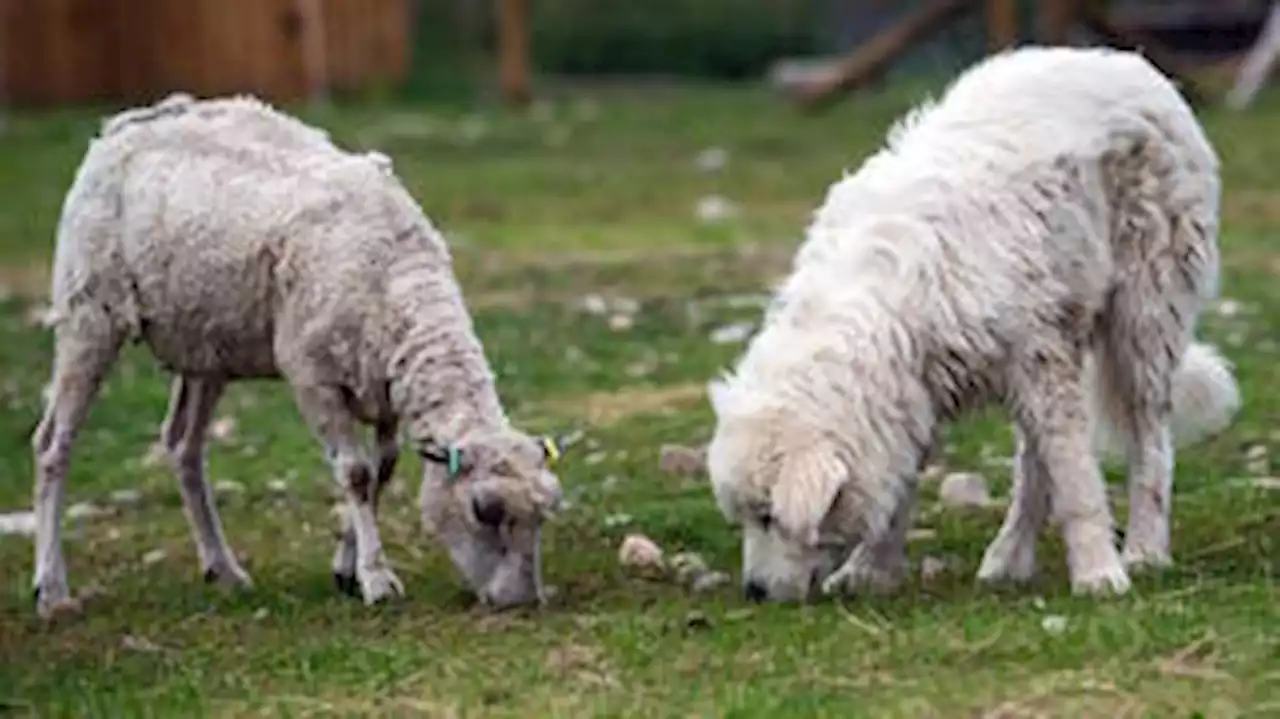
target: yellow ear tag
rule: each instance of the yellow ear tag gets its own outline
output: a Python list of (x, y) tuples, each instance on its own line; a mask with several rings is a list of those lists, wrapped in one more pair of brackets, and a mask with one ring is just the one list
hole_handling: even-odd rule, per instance
[(547, 459), (549, 464), (553, 464), (559, 460), (561, 456), (561, 452), (554, 439), (547, 437), (543, 437), (542, 440)]

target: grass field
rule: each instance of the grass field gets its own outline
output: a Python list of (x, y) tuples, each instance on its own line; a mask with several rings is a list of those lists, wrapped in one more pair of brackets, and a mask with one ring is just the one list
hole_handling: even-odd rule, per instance
[[(36, 619), (30, 594), (31, 540), (0, 535), (0, 712), (41, 716), (354, 715), (433, 716), (608, 716), (1219, 717), (1280, 715), (1280, 601), (1273, 575), (1280, 555), (1280, 491), (1249, 479), (1267, 475), (1265, 448), (1280, 447), (1277, 342), (1280, 323), (1280, 97), (1240, 116), (1209, 112), (1204, 120), (1225, 161), (1223, 308), (1206, 314), (1201, 332), (1236, 361), (1247, 407), (1228, 433), (1178, 455), (1173, 570), (1138, 581), (1131, 595), (1111, 602), (1071, 598), (1057, 536), (1046, 537), (1041, 577), (1029, 588), (994, 591), (975, 588), (972, 576), (1001, 511), (938, 512), (934, 488), (924, 490), (917, 526), (934, 530), (909, 548), (914, 563), (926, 555), (956, 557), (958, 570), (930, 582), (914, 581), (900, 596), (798, 607), (746, 605), (734, 583), (708, 596), (628, 575), (617, 566), (616, 549), (625, 532), (644, 531), (668, 549), (701, 551), (717, 568), (737, 572), (737, 537), (716, 511), (705, 481), (658, 471), (661, 444), (703, 442), (712, 429), (702, 384), (741, 351), (741, 344), (711, 342), (714, 329), (759, 315), (750, 302), (784, 268), (807, 215), (843, 168), (852, 168), (918, 94), (904, 91), (847, 103), (820, 117), (804, 117), (752, 90), (697, 89), (602, 93), (550, 103), (520, 117), (423, 107), (339, 109), (309, 114), (345, 144), (389, 152), (425, 208), (453, 240), (461, 280), (510, 412), (529, 430), (585, 433), (559, 468), (572, 506), (548, 531), (544, 566), (559, 595), (545, 611), (489, 615), (470, 604), (442, 553), (419, 536), (415, 508), (417, 461), (406, 458), (381, 518), (384, 542), (410, 597), (397, 605), (368, 608), (333, 592), (329, 567), (333, 521), (329, 472), (281, 386), (237, 386), (220, 405), (226, 431), (209, 452), (210, 478), (225, 485), (218, 501), (230, 539), (257, 583), (251, 594), (227, 595), (202, 584), (175, 483), (167, 471), (143, 461), (164, 410), (168, 384), (143, 351), (128, 350), (85, 429), (72, 462), (67, 499), (113, 507), (111, 492), (137, 489), (137, 500), (101, 516), (67, 520), (66, 545), (73, 591), (92, 590), (85, 616), (49, 625)], [(28, 508), (32, 473), (28, 442), (49, 368), (50, 337), (28, 317), (42, 301), (57, 209), (96, 120), (81, 114), (14, 118), (0, 147), (0, 401), (0, 510)], [(1001, 497), (1008, 487), (1009, 431), (997, 418), (978, 418), (948, 432), (945, 467), (984, 472)], [(583, 310), (591, 294), (639, 301), (626, 322)], [(710, 194), (726, 197), (737, 211), (715, 222), (698, 220), (696, 208)], [(730, 153), (719, 173), (700, 171), (694, 158), (713, 145)]]

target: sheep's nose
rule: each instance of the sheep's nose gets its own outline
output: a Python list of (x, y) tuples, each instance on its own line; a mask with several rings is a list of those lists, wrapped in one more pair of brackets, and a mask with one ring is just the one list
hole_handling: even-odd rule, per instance
[(750, 580), (744, 584), (744, 595), (747, 600), (758, 603), (766, 600), (768, 595), (766, 587), (761, 583), (754, 580)]

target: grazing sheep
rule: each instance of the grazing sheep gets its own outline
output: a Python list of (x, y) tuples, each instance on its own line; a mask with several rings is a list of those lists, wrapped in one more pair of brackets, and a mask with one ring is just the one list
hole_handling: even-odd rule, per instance
[[(981, 579), (1026, 579), (1034, 572), (1036, 536), (1051, 512), (1062, 527), (1073, 589), (1084, 593), (1128, 591), (1130, 567), (1167, 564), (1174, 447), (1225, 427), (1241, 403), (1229, 366), (1208, 346), (1192, 343), (1197, 314), (1217, 290), (1218, 160), (1191, 111), (1173, 86), (1138, 54), (1099, 49), (1026, 48), (987, 58), (956, 79), (939, 103), (915, 111), (891, 132), (886, 146), (831, 189), (759, 331), (733, 373), (708, 387), (718, 421), (707, 459), (714, 493), (726, 518), (744, 525), (744, 590), (751, 599), (804, 600), (817, 593), (894, 586), (903, 578), (905, 538), (919, 470), (935, 443), (940, 424), (993, 401), (1004, 404), (1016, 425), (1018, 454), (1012, 505), (978, 572)], [(1113, 522), (1095, 451), (1119, 443), (1127, 450), (1131, 510), (1122, 556), (1113, 544)]]
[[(550, 440), (532, 438), (510, 426), (455, 278), (447, 245), (379, 154), (350, 154), (333, 147), (327, 136), (248, 98), (200, 102), (179, 96), (111, 118), (91, 143), (62, 208), (52, 282), (56, 348), (47, 408), (33, 438), (36, 468), (35, 590), (41, 615), (76, 605), (69, 595), (59, 529), (71, 444), (124, 341), (143, 342), (176, 379), (160, 438), (174, 465), (206, 579), (228, 585), (250, 584), (225, 540), (203, 470), (204, 438), (216, 404), (229, 381), (281, 377), (290, 384), (301, 414), (323, 444), (345, 497), (349, 533), (339, 544), (333, 567), (340, 588), (373, 603), (404, 591), (385, 559), (374, 514), (382, 490), (394, 474), (401, 426), (426, 460), (420, 498), (424, 522), (442, 541), (468, 584), (488, 605), (505, 606), (541, 600), (540, 522), (560, 500), (559, 480), (547, 468), (560, 451)], [(360, 423), (374, 425), (377, 447), (372, 459), (357, 434)]]

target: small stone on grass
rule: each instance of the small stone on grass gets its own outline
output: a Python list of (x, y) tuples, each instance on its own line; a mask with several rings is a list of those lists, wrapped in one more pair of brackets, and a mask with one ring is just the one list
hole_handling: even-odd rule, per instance
[(992, 503), (988, 489), (986, 479), (980, 474), (968, 472), (957, 472), (946, 475), (941, 482), (939, 489), (939, 499), (944, 506), (953, 507), (985, 507)]

